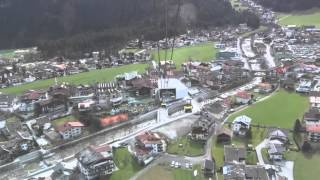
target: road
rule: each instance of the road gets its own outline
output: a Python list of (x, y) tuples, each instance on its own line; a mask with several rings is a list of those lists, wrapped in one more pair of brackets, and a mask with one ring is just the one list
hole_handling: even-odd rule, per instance
[(267, 64), (269, 68), (273, 68), (277, 66), (276, 65), (274, 59), (274, 58), (271, 53), (271, 48), (272, 42), (271, 45), (269, 44), (264, 43), (264, 44), (266, 47), (266, 52), (264, 56)]
[(244, 69), (252, 70), (251, 69), (251, 68), (247, 60), (247, 58), (245, 58), (242, 52), (241, 47), (241, 40), (240, 36), (237, 40), (237, 52), (240, 57), (241, 60), (244, 64)]
[(244, 39), (242, 46), (244, 53), (248, 58), (252, 58), (255, 57), (255, 53), (253, 51), (251, 47), (251, 39), (249, 38), (245, 38), (247, 39)]
[(269, 140), (265, 139), (257, 146), (256, 146), (255, 150), (256, 150), (258, 161), (260, 165), (265, 165), (265, 163), (263, 159), (262, 150), (263, 149), (267, 147), (268, 141)]

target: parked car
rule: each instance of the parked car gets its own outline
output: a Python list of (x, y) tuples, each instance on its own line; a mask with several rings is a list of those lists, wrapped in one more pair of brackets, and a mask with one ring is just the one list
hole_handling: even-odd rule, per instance
[(175, 161), (172, 161), (170, 166), (173, 168), (174, 166), (175, 168)]
[(181, 166), (182, 165), (178, 162), (175, 162), (175, 168), (180, 168)]

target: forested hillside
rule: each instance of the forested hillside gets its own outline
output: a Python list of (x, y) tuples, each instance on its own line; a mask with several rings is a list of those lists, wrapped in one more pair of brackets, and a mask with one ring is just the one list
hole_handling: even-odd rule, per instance
[[(59, 54), (71, 56), (77, 56), (83, 52), (100, 49), (115, 50), (126, 41), (134, 37), (143, 37), (146, 39), (158, 39), (164, 37), (164, 21), (167, 7), (169, 26), (169, 34), (182, 32), (188, 27), (199, 27), (220, 26), (228, 24), (237, 24), (245, 22), (251, 14), (237, 12), (233, 10), (229, 2), (224, 0), (168, 0), (168, 6), (165, 6), (165, 0), (0, 0), (0, 48), (16, 48), (30, 46), (37, 46), (45, 53), (49, 56)], [(181, 4), (180, 8), (178, 22), (175, 17), (178, 11), (178, 4)]]

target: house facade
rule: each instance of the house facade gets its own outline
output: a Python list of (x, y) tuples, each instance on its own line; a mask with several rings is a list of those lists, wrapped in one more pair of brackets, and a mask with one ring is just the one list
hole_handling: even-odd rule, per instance
[(68, 122), (63, 125), (57, 128), (59, 133), (62, 137), (62, 139), (67, 140), (80, 136), (82, 132), (82, 130), (84, 126), (81, 122)]
[(234, 134), (237, 135), (245, 136), (246, 134), (250, 129), (250, 127), (252, 119), (250, 117), (244, 115), (236, 117), (234, 121), (233, 122), (233, 127), (232, 129)]
[(146, 132), (143, 134), (139, 135), (135, 138), (137, 143), (137, 146), (141, 148), (148, 149), (152, 154), (156, 154), (167, 151), (166, 150), (166, 144), (165, 140), (161, 139), (161, 137), (156, 133)]
[(112, 149), (109, 145), (99, 146), (93, 146), (91, 145), (84, 150), (77, 154), (78, 165), (77, 166), (81, 173), (85, 178), (89, 180), (98, 178), (102, 176), (110, 175), (115, 169), (115, 165), (113, 159)]
[(209, 132), (210, 130), (210, 126), (211, 126), (213, 122), (208, 118), (200, 117), (198, 121), (192, 125), (191, 130), (191, 139), (193, 140), (197, 140), (204, 141), (208, 139)]
[(19, 109), (20, 104), (17, 97), (12, 95), (0, 94), (0, 110), (3, 111), (9, 112), (13, 112), (18, 109)]
[(239, 92), (235, 95), (236, 101), (238, 104), (248, 104), (251, 100), (251, 94), (245, 91), (240, 91), (242, 92)]

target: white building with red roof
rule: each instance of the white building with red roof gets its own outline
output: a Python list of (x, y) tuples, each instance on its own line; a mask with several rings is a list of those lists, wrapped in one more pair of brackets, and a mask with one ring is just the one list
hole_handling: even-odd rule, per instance
[(308, 140), (314, 142), (320, 142), (320, 124), (309, 124), (306, 126), (306, 130), (308, 135)]
[(82, 131), (84, 127), (84, 125), (80, 122), (74, 121), (76, 122), (68, 122), (61, 126), (57, 128), (57, 130), (64, 140), (67, 140), (81, 135)]
[(136, 137), (136, 141), (138, 146), (139, 147), (143, 149), (147, 149), (153, 154), (161, 153), (166, 151), (166, 144), (165, 140), (160, 137), (157, 133), (148, 132), (144, 132), (146, 133), (141, 134)]
[(245, 91), (241, 91), (239, 92), (235, 95), (236, 101), (237, 103), (242, 104), (248, 104), (250, 102), (251, 98), (251, 93)]

